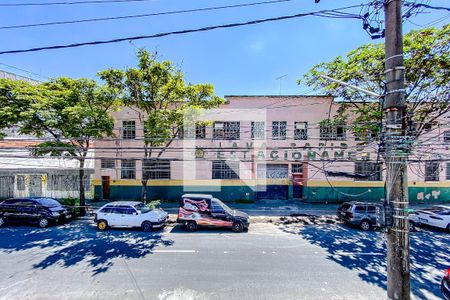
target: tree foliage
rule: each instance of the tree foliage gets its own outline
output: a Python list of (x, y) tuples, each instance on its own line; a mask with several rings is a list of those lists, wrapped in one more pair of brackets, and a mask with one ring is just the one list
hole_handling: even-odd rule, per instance
[[(186, 121), (186, 116), (194, 114), (198, 110), (213, 108), (223, 103), (223, 99), (215, 95), (213, 86), (209, 84), (186, 84), (183, 73), (169, 61), (158, 61), (156, 55), (142, 49), (137, 52), (138, 67), (123, 70), (111, 69), (99, 72), (99, 76), (105, 81), (110, 88), (120, 92), (121, 99), (125, 105), (137, 108), (144, 113), (141, 117), (144, 127), (144, 141), (146, 146), (145, 157), (151, 157), (152, 153), (151, 147), (156, 147), (170, 144), (179, 133), (180, 129)], [(159, 150), (158, 157), (163, 153)]]
[[(429, 28), (418, 31), (412, 31), (404, 35), (404, 55), (406, 98), (408, 109), (417, 125), (417, 134), (419, 135), (427, 128), (437, 125), (439, 118), (450, 110), (450, 23), (441, 28)], [(378, 102), (357, 91), (327, 80), (318, 75), (325, 74), (365, 89), (381, 94), (385, 92), (384, 70), (385, 56), (383, 43), (364, 45), (350, 52), (344, 57), (339, 56), (328, 62), (323, 62), (313, 67), (298, 83), (305, 83), (318, 91), (332, 94), (344, 100), (343, 105), (356, 112), (356, 119), (352, 127), (357, 135), (364, 135), (368, 133), (377, 134), (379, 130), (379, 125), (382, 115)]]
[(47, 140), (30, 149), (32, 154), (41, 156), (46, 155), (62, 157), (71, 157), (79, 160), (80, 190), (80, 203), (84, 206), (84, 187), (83, 183), (85, 159), (92, 144), (93, 140), (107, 136), (113, 136), (114, 119), (110, 115), (115, 106), (117, 97), (115, 91), (103, 86), (99, 86), (96, 81), (85, 79), (72, 79), (63, 77), (42, 84), (32, 84), (22, 81), (0, 80), (0, 121), (0, 129), (14, 125), (18, 125), (20, 134), (29, 134)]

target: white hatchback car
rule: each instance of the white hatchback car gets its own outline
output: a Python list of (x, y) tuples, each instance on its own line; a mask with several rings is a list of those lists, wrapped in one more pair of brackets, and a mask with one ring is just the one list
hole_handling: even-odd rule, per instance
[(160, 209), (149, 209), (146, 205), (141, 202), (133, 201), (115, 201), (107, 204), (101, 207), (95, 214), (95, 221), (99, 230), (104, 230), (110, 227), (115, 227), (130, 228), (139, 227), (146, 232), (151, 230), (163, 227), (166, 223), (168, 219), (168, 213)]
[(415, 224), (413, 225), (420, 226), (421, 224), (425, 224), (434, 227), (450, 230), (450, 206), (436, 205), (437, 206), (432, 206), (428, 208), (415, 210), (409, 216), (409, 220)]

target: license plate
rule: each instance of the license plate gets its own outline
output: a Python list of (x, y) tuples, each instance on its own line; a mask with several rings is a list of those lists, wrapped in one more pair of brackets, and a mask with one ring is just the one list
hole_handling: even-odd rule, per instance
[(73, 217), (70, 215), (66, 215), (65, 218), (67, 219)]

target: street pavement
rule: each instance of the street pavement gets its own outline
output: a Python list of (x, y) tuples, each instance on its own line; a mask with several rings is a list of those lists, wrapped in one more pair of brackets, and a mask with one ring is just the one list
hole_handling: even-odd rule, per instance
[[(386, 299), (384, 236), (378, 232), (363, 232), (357, 229), (332, 224), (302, 226), (298, 224), (280, 225), (265, 223), (252, 224), (248, 233), (239, 234), (224, 230), (214, 230), (202, 229), (193, 233), (187, 233), (177, 226), (168, 226), (160, 231), (145, 233), (135, 230), (110, 230), (99, 233), (91, 220), (77, 220), (65, 225), (41, 229), (29, 226), (9, 226), (0, 228), (0, 299), (156, 299), (160, 300), (201, 299)], [(412, 291), (415, 299), (440, 299), (439, 283), (443, 270), (450, 266), (450, 233), (426, 229), (411, 234), (412, 262)]]

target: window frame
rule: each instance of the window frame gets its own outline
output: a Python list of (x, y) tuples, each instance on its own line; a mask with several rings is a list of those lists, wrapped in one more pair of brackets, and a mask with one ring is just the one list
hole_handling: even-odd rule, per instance
[(171, 179), (171, 160), (165, 159), (145, 159), (145, 157), (142, 161), (142, 180), (157, 179)]
[[(212, 160), (212, 165), (211, 169), (212, 179), (240, 179), (240, 170), (239, 161), (225, 160), (214, 160), (213, 162)], [(232, 167), (230, 167), (230, 164), (236, 164), (237, 173), (234, 171)]]
[[(425, 178), (423, 179), (427, 182), (434, 182), (439, 181), (440, 177), (440, 165), (439, 161), (433, 160), (429, 161), (426, 161), (425, 164), (425, 174), (424, 172)], [(435, 168), (434, 173), (433, 171), (430, 175), (429, 167), (432, 166)]]
[(251, 121), (251, 139), (254, 140), (264, 140), (265, 138), (265, 121)]
[(131, 140), (136, 139), (136, 121), (132, 120), (123, 120), (122, 123), (121, 135), (122, 139), (127, 140)]
[[(294, 140), (307, 140), (308, 138), (308, 122), (303, 122), (297, 121), (295, 122), (294, 123)], [(304, 124), (304, 129), (299, 129), (298, 130), (297, 125), (301, 125), (299, 124)]]
[[(213, 125), (213, 139), (216, 140), (239, 140), (240, 138), (240, 121), (216, 121)], [(217, 126), (221, 124), (223, 125), (221, 126)], [(235, 127), (237, 128), (232, 128)]]
[[(380, 163), (361, 160), (363, 161), (356, 161), (354, 164), (354, 171), (355, 175), (358, 174), (365, 175), (369, 175), (369, 176), (362, 178), (364, 177), (355, 177), (355, 181), (381, 181), (383, 180), (382, 171), (382, 164)], [(359, 168), (361, 167), (359, 166), (365, 166), (363, 167)]]
[[(115, 169), (116, 167), (116, 162), (115, 158), (101, 158), (101, 169)], [(112, 165), (111, 163), (112, 161)]]
[(287, 121), (272, 121), (272, 140), (286, 140), (287, 138)]
[[(136, 160), (134, 159), (122, 159), (121, 162), (121, 179), (136, 179)], [(133, 165), (131, 166), (124, 166), (124, 163), (130, 163)], [(130, 172), (131, 175), (126, 176), (123, 174), (128, 174), (124, 172)]]

